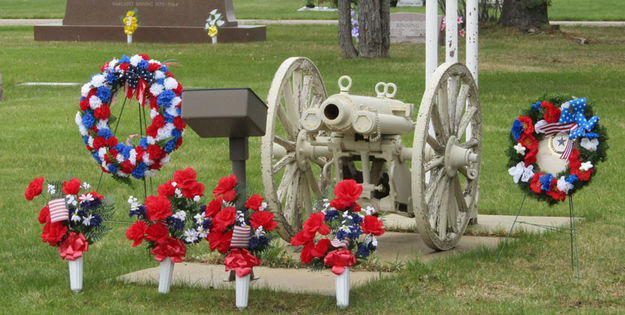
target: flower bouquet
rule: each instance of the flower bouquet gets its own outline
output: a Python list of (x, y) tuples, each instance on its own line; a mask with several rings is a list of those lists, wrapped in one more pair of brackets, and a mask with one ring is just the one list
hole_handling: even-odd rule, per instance
[(261, 264), (260, 259), (256, 256), (269, 246), (272, 235), (267, 233), (276, 229), (277, 225), (272, 212), (265, 210), (267, 206), (262, 197), (257, 194), (249, 198), (242, 209), (237, 209), (235, 201), (237, 194), (235, 189), (237, 182), (235, 174), (221, 178), (217, 186), (213, 191), (215, 199), (210, 202), (206, 208), (205, 215), (210, 222), (211, 229), (207, 238), (211, 251), (217, 250), (225, 256), (224, 263), (226, 271), (230, 271), (236, 275), (236, 306), (240, 309), (246, 308), (248, 303), (249, 284), (253, 267)]
[(140, 245), (145, 239), (155, 259), (161, 263), (160, 268), (159, 293), (168, 293), (171, 285), (174, 263), (181, 262), (186, 253), (186, 244), (196, 244), (208, 235), (210, 223), (205, 214), (206, 206), (199, 202), (203, 195), (204, 185), (196, 181), (196, 172), (191, 168), (174, 172), (173, 179), (158, 187), (158, 196), (148, 196), (141, 205), (135, 197), (130, 196), (128, 200), (130, 207), (129, 217), (137, 216), (137, 220), (126, 232), (126, 237), (133, 242), (133, 247)]
[[(377, 237), (384, 233), (383, 222), (374, 215), (375, 211), (370, 205), (363, 210), (356, 202), (362, 192), (363, 188), (353, 180), (344, 180), (336, 185), (334, 193), (336, 198), (324, 204), (324, 208), (321, 212), (312, 214), (305, 222), (302, 230), (291, 239), (291, 246), (303, 246), (300, 256), (301, 264), (311, 265), (314, 269), (320, 269), (328, 265), (336, 276), (336, 289), (337, 305), (342, 308), (349, 306), (349, 268), (357, 264), (359, 259), (364, 259), (377, 249)], [(321, 237), (317, 238), (317, 232)]]
[[(52, 181), (47, 183), (48, 200), (45, 206), (41, 209), (38, 220), (41, 224), (45, 224), (41, 237), (42, 241), (47, 243), (51, 246), (57, 247), (61, 257), (69, 261), (70, 287), (74, 292), (82, 291), (83, 265), (83, 253), (88, 250), (89, 245), (101, 239), (110, 228), (104, 225), (103, 222), (111, 219), (114, 211), (114, 203), (112, 199), (103, 197), (95, 191), (89, 192), (91, 185), (76, 178), (66, 182)], [(26, 199), (30, 201), (43, 192), (44, 177), (38, 177), (31, 182), (25, 192)]]
[(218, 28), (225, 24), (225, 23), (222, 19), (222, 14), (217, 11), (219, 10), (215, 9), (209, 13), (209, 17), (207, 18), (206, 23), (204, 28), (207, 32), (212, 41), (213, 45), (217, 43), (217, 40)]

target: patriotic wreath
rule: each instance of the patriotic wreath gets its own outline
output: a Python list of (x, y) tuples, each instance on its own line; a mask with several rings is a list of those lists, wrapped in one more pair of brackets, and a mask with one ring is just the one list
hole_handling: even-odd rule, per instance
[[(507, 152), (509, 158), (508, 167), (508, 172), (521, 189), (540, 200), (545, 201), (552, 205), (564, 200), (582, 187), (588, 184), (593, 176), (597, 172), (596, 167), (599, 162), (606, 160), (607, 142), (607, 133), (605, 128), (599, 125), (599, 116), (593, 116), (592, 105), (586, 102), (586, 98), (573, 98), (568, 95), (551, 95), (542, 97), (521, 114), (513, 123), (510, 135), (510, 145)], [(558, 166), (556, 171), (549, 172), (548, 169), (554, 169), (553, 165), (539, 165), (550, 158)], [(562, 104), (558, 108), (553, 104)]]
[[(137, 179), (153, 176), (163, 165), (169, 162), (170, 154), (182, 144), (182, 138), (186, 124), (180, 117), (181, 111), (183, 87), (176, 80), (166, 65), (151, 59), (146, 55), (135, 55), (131, 57), (124, 55), (119, 60), (115, 59), (103, 65), (100, 73), (93, 74), (89, 82), (81, 87), (80, 109), (75, 116), (75, 121), (83, 138), (84, 143), (94, 159), (100, 164), (103, 171), (112, 174), (118, 178), (127, 178), (131, 176)], [(132, 135), (126, 140), (126, 144), (118, 141), (109, 125), (118, 118), (111, 114), (111, 107), (115, 103), (117, 91), (123, 88), (124, 96), (130, 100), (135, 97), (143, 109), (149, 103), (151, 123), (148, 127), (144, 115), (139, 117), (140, 122), (146, 126), (145, 135), (140, 137), (137, 145), (131, 144)]]

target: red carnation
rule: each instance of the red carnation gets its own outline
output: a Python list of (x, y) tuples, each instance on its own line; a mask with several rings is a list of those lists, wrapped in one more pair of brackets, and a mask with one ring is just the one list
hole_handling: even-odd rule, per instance
[(361, 224), (361, 228), (364, 234), (372, 234), (378, 236), (382, 235), (385, 231), (383, 227), (383, 222), (376, 217), (371, 215), (367, 215)]
[(525, 164), (526, 167), (535, 163), (536, 163), (536, 155), (538, 151), (538, 142), (536, 138), (531, 134), (529, 134), (523, 133), (519, 139), (519, 143), (520, 143), (525, 147), (528, 149), (528, 153), (526, 154), (524, 158)]
[(155, 162), (160, 160), (163, 157), (164, 153), (164, 152), (159, 145), (153, 144), (155, 145), (149, 145), (146, 150), (149, 155), (150, 160), (155, 161)]
[(68, 228), (61, 222), (55, 222), (51, 223), (48, 223), (44, 226), (41, 238), (43, 242), (48, 242), (50, 246), (56, 246), (63, 238), (67, 232)]
[(204, 189), (204, 185), (201, 183), (194, 181), (194, 182), (183, 185), (181, 190), (183, 195), (187, 198), (192, 199), (196, 196), (203, 196)]
[(171, 203), (166, 197), (162, 196), (150, 196), (145, 199), (145, 205), (148, 219), (151, 221), (165, 220), (168, 217), (172, 215), (171, 208)]
[(148, 71), (153, 72), (159, 69), (162, 66), (158, 63), (149, 63), (148, 67)]
[(83, 112), (84, 111), (88, 109), (90, 105), (89, 104), (88, 98), (83, 98), (79, 103), (80, 108)]
[[(106, 140), (104, 137), (100, 137), (98, 136), (94, 138), (93, 144), (93, 148), (94, 150), (98, 150), (99, 148), (107, 146), (106, 145)], [(107, 157), (107, 155), (104, 156)]]
[(274, 216), (272, 212), (266, 211), (261, 211), (252, 213), (250, 223), (254, 229), (258, 229), (261, 225), (265, 231), (270, 231), (274, 230), (277, 226), (277, 222), (274, 221)]
[(145, 54), (138, 54), (143, 60), (148, 61), (150, 60), (149, 56)]
[(327, 251), (331, 243), (329, 239), (320, 239), (316, 245), (312, 241), (305, 244), (305, 245), (300, 254), (300, 259), (302, 264), (310, 264), (311, 260), (315, 257), (323, 257)]
[(523, 133), (527, 134), (531, 134), (535, 131), (534, 126), (530, 117), (526, 116), (522, 116), (518, 117), (518, 119), (523, 125), (524, 128)]
[(127, 71), (129, 68), (129, 64), (127, 63), (121, 63), (119, 66), (120, 69), (124, 71)]
[(256, 194), (249, 198), (245, 204), (245, 208), (251, 209), (257, 212), (262, 205), (262, 201), (264, 200), (260, 195)]
[(542, 185), (539, 180), (540, 176), (544, 175), (544, 173), (535, 173), (530, 183), (530, 187), (532, 191), (538, 194), (540, 194), (542, 190)]
[(237, 183), (236, 177), (235, 175), (231, 175), (227, 177), (222, 177), (219, 181), (218, 185), (213, 192), (215, 197), (222, 196), (225, 201), (233, 201), (236, 196), (236, 192), (233, 190)]
[(46, 204), (41, 210), (39, 215), (38, 220), (40, 224), (49, 223), (51, 219), (50, 217), (49, 206)]
[(105, 119), (109, 118), (110, 114), (111, 114), (110, 109), (108, 105), (102, 104), (104, 105), (102, 105), (94, 110), (94, 117), (98, 119)]
[(549, 123), (554, 123), (558, 122), (561, 114), (561, 110), (550, 103), (545, 101), (543, 101), (540, 105), (546, 109), (544, 117), (544, 120)]
[(346, 249), (339, 250), (335, 250), (327, 254), (323, 261), (327, 265), (332, 266), (332, 272), (337, 275), (341, 275), (345, 271), (345, 267), (350, 267), (356, 264), (356, 257), (352, 254), (350, 250)]
[(64, 181), (64, 185), (62, 190), (64, 194), (71, 195), (75, 195), (79, 193), (81, 184), (80, 180), (76, 178), (72, 178), (68, 183)]
[(174, 173), (174, 177), (173, 177), (175, 182), (180, 185), (185, 185), (196, 181), (197, 175), (194, 169), (192, 168), (188, 168), (184, 170), (178, 170)]
[(581, 166), (581, 162), (579, 159), (580, 152), (576, 149), (573, 149), (570, 154), (569, 157), (569, 165), (568, 165), (571, 170), (577, 169)]
[(186, 124), (183, 119), (177, 116), (177, 117), (174, 118), (174, 125), (176, 129), (183, 130), (186, 126)]
[(44, 181), (44, 177), (37, 177), (30, 183), (29, 184), (25, 192), (25, 196), (28, 201), (33, 200), (35, 196), (41, 194), (42, 190), (42, 186)]
[(146, 128), (146, 134), (154, 138), (157, 136), (158, 132), (158, 127), (152, 124)]
[(313, 241), (315, 235), (313, 234), (308, 233), (305, 231), (299, 231), (291, 240), (291, 245), (293, 246), (297, 246), (304, 245), (308, 243)]
[[(148, 241), (155, 241), (160, 242), (164, 239), (168, 237), (169, 237), (169, 231), (167, 226), (162, 223), (158, 222), (148, 226), (145, 232), (145, 239)], [(139, 221), (137, 222), (141, 222), (143, 221)]]
[(546, 192), (546, 194), (556, 200), (564, 201), (566, 197), (566, 193), (562, 191), (560, 191), (557, 187), (557, 181), (556, 179), (552, 179), (551, 186), (550, 190)]
[(205, 216), (206, 218), (210, 218), (216, 215), (221, 209), (221, 208), (223, 201), (221, 198), (216, 198), (218, 199), (213, 199), (207, 206), (205, 210)]
[(118, 141), (116, 137), (112, 136), (107, 139), (106, 140), (106, 146), (111, 147), (113, 147), (117, 145), (118, 143)]
[(337, 184), (334, 191), (336, 198), (329, 203), (334, 207), (339, 210), (344, 210), (350, 206), (358, 200), (363, 189), (361, 185), (357, 184), (355, 180), (344, 180)]
[(213, 221), (212, 220), (213, 227), (212, 231), (217, 231), (221, 232), (225, 231), (228, 226), (234, 224), (236, 217), (236, 212), (234, 207), (227, 207), (222, 210), (215, 215)]
[(160, 128), (165, 126), (166, 122), (165, 124), (164, 118), (162, 115), (158, 115), (153, 118), (151, 125), (157, 127), (155, 128)]
[(177, 96), (180, 96), (183, 91), (183, 87), (178, 81), (178, 84), (176, 88), (172, 90)]
[(183, 142), (182, 137), (180, 137), (177, 141), (176, 139), (175, 145), (176, 143), (175, 149), (177, 149), (181, 146)]
[[(157, 190), (159, 195), (167, 197), (174, 196), (175, 192), (175, 187), (171, 184), (175, 181), (171, 180), (167, 182), (166, 182), (159, 186)], [(123, 162), (122, 165), (123, 167)]]
[(136, 247), (142, 243), (146, 233), (148, 227), (145, 221), (136, 221), (135, 223), (128, 228), (126, 232), (126, 236), (128, 239), (133, 241), (132, 247)]
[(327, 235), (330, 233), (330, 229), (327, 224), (324, 223), (325, 217), (324, 213), (313, 213), (305, 223), (304, 222), (303, 231), (313, 235), (318, 232), (322, 235)]
[(126, 160), (121, 163), (121, 171), (128, 174), (132, 173), (132, 172), (135, 167), (130, 161)]
[(230, 245), (232, 237), (233, 231), (230, 231), (223, 233), (214, 229), (213, 228), (207, 237), (210, 246), (210, 250), (213, 251), (216, 249), (221, 253), (224, 254), (230, 249)]
[(186, 247), (183, 241), (171, 237), (167, 237), (160, 242), (157, 242), (156, 246), (152, 249), (151, 253), (155, 256), (155, 260), (162, 262), (165, 258), (169, 257), (174, 263), (182, 262), (182, 257), (186, 256)]

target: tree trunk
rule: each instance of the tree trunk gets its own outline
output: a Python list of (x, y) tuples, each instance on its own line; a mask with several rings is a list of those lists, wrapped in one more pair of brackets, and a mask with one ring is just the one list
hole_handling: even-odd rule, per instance
[(360, 0), (358, 13), (359, 35), (359, 46), (358, 50), (361, 57), (388, 57), (390, 46), (390, 0)]
[(518, 28), (523, 31), (527, 31), (531, 28), (541, 28), (549, 25), (549, 22), (547, 9), (548, 5), (546, 0), (541, 1), (533, 0), (504, 0), (499, 23), (504, 26), (513, 26)]
[(353, 42), (351, 32), (352, 25), (351, 24), (351, 5), (350, 0), (338, 0), (338, 12), (339, 16), (338, 21), (339, 21), (338, 28), (338, 37), (340, 49), (342, 54), (344, 58), (353, 58), (358, 56), (358, 53), (355, 48)]

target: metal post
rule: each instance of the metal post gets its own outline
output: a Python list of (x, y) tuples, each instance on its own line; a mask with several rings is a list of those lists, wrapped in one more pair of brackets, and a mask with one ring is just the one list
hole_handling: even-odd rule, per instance
[(238, 199), (237, 208), (240, 209), (244, 208), (244, 205), (246, 197), (246, 161), (249, 157), (248, 146), (248, 137), (230, 137), (229, 141), (230, 159), (232, 163), (232, 170), (233, 174), (237, 177), (237, 183), (239, 184), (242, 197)]
[(527, 194), (526, 193), (523, 197), (522, 201), (519, 208), (517, 212), (514, 220), (506, 237), (503, 245), (499, 253), (497, 258), (496, 263), (499, 263), (501, 257), (504, 250), (513, 231), (513, 229), (517, 221), (519, 216), (525, 200), (527, 196)]
[(457, 22), (458, 14), (457, 12), (458, 8), (458, 0), (447, 0), (446, 3), (446, 38), (445, 42), (446, 56), (446, 62), (458, 62), (458, 26)]
[(466, 53), (466, 62), (467, 66), (474, 78), (476, 85), (478, 84), (478, 39), (479, 35), (478, 24), (478, 0), (467, 0), (466, 5)]
[(579, 266), (578, 251), (576, 235), (576, 229), (574, 220), (573, 209), (573, 203), (572, 196), (569, 196), (570, 223), (570, 227), (571, 249), (571, 268), (575, 268), (577, 281), (581, 280), (580, 279)]
[(438, 16), (438, 1), (430, 0), (426, 2), (426, 65), (425, 74), (426, 76), (425, 85), (426, 90), (431, 76), (438, 66), (438, 37), (439, 33)]

